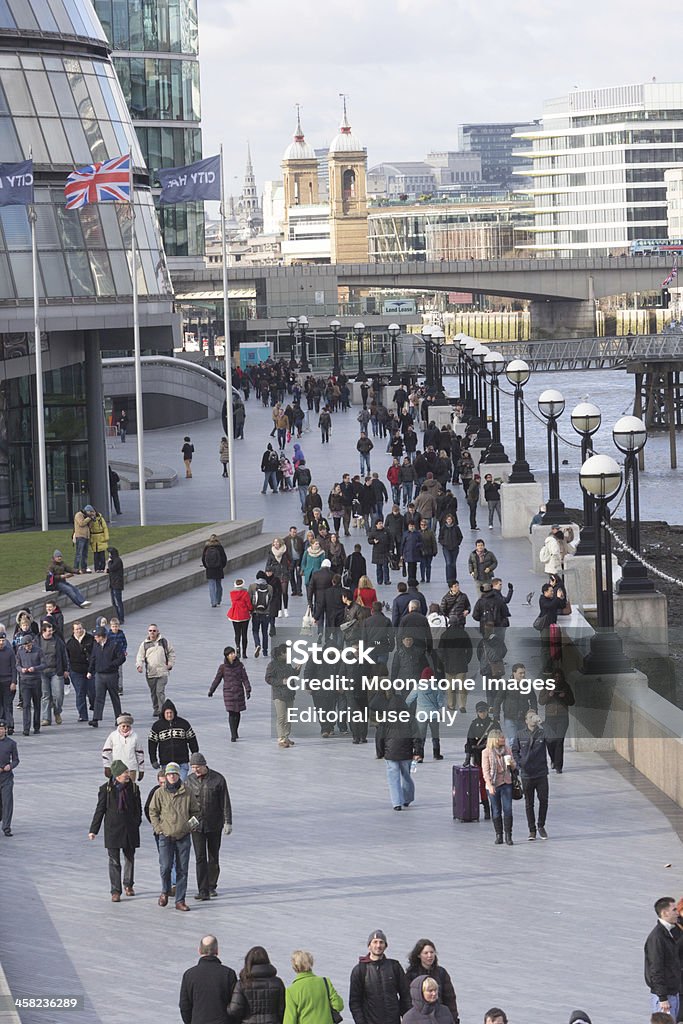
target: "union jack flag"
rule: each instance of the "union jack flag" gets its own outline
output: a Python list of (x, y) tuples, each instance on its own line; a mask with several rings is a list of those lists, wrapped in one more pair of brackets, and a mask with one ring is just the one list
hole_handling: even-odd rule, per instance
[(671, 271), (662, 283), (661, 287), (665, 287), (669, 285), (673, 281), (676, 279), (678, 271), (676, 263), (674, 261)]
[(64, 191), (66, 199), (66, 209), (76, 209), (91, 203), (106, 202), (130, 202), (131, 194), (131, 171), (130, 154), (119, 156), (75, 170), (68, 177)]

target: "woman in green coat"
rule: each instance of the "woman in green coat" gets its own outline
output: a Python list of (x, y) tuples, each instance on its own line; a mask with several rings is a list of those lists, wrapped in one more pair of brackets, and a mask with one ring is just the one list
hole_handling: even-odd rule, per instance
[(315, 975), (312, 970), (314, 961), (312, 954), (301, 950), (295, 950), (291, 958), (291, 964), (296, 976), (286, 991), (285, 1002), (284, 1024), (331, 1024), (331, 1008), (340, 1012), (344, 1006), (343, 1001), (329, 980)]

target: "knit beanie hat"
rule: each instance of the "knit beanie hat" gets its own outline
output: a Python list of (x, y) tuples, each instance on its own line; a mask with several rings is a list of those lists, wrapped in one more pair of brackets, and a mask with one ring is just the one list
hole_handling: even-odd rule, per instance
[(388, 946), (388, 942), (385, 933), (381, 930), (377, 929), (371, 933), (368, 939), (367, 945), (369, 946), (374, 939), (378, 939), (382, 941)]
[(116, 779), (125, 772), (129, 770), (127, 765), (123, 761), (119, 760), (114, 760), (111, 766), (111, 773), (112, 777)]
[(180, 775), (180, 768), (178, 764), (179, 763), (171, 762), (166, 765), (165, 772), (166, 775), (173, 773), (179, 775)]

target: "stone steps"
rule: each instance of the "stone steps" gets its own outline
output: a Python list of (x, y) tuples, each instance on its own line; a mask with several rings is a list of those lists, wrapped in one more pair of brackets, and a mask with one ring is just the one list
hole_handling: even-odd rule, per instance
[[(271, 546), (262, 533), (263, 520), (259, 519), (232, 523), (215, 523), (204, 528), (140, 550), (124, 557), (125, 576), (124, 605), (128, 611), (135, 611), (147, 605), (193, 588), (206, 582), (205, 570), (201, 564), (201, 554), (207, 538), (215, 532), (225, 548), (228, 562), (225, 572), (228, 580), (234, 571), (265, 556)], [(89, 629), (100, 615), (112, 615), (108, 576), (102, 573), (72, 577), (71, 581), (77, 585), (91, 605), (82, 610), (73, 605), (67, 597), (57, 595), (66, 626), (78, 619)], [(0, 601), (0, 620), (12, 636), (16, 615), (21, 608), (28, 608), (36, 619), (44, 613), (44, 605), (48, 595), (39, 583), (1, 596)]]

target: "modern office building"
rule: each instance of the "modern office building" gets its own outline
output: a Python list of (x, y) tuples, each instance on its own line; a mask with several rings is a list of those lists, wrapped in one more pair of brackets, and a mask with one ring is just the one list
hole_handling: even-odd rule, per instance
[[(157, 169), (191, 164), (202, 157), (200, 89), (197, 12), (196, 0), (99, 0), (94, 0), (95, 8), (113, 51), (113, 61), (138, 137), (143, 156), (154, 184)], [(204, 224), (203, 203), (161, 207), (159, 213), (166, 252), (174, 266), (188, 264), (188, 258), (196, 260), (204, 254)]]
[(666, 188), (667, 210), (667, 236), (662, 236), (671, 239), (683, 240), (683, 164), (679, 167), (666, 170), (664, 176)]
[(651, 83), (578, 91), (545, 103), (541, 128), (520, 133), (523, 140), (532, 143), (533, 178), (534, 216), (532, 250), (563, 256), (585, 255), (590, 256), (618, 255), (627, 251), (632, 240), (667, 237), (667, 187), (664, 175), (668, 169), (683, 166), (683, 83)]
[(460, 124), (457, 129), (458, 150), (479, 155), (481, 162), (481, 180), (501, 190), (520, 189), (524, 187), (524, 175), (530, 168), (531, 142), (520, 141), (519, 133), (538, 127), (539, 121), (471, 124)]
[[(101, 352), (132, 349), (131, 211), (128, 203), (103, 203), (66, 211), (63, 191), (68, 173), (75, 168), (131, 152), (134, 169), (141, 343), (147, 351), (171, 351), (176, 318), (172, 311), (171, 287), (145, 164), (109, 54), (109, 44), (89, 0), (0, 0), (0, 152), (3, 162), (21, 161), (33, 150), (40, 306), (41, 350), (43, 354), (49, 522), (69, 523), (75, 507), (89, 501), (108, 512), (105, 412), (101, 375)], [(35, 373), (30, 228), (26, 206), (0, 206), (0, 530), (34, 526), (39, 518)]]
[(368, 195), (372, 198), (396, 198), (402, 196), (413, 198), (422, 195), (431, 195), (455, 188), (465, 190), (482, 181), (480, 157), (476, 154), (445, 151), (429, 153), (425, 161), (397, 162), (385, 162), (374, 166), (368, 170)]
[(370, 262), (419, 261), (431, 261), (469, 259), (495, 259), (514, 254), (515, 247), (523, 243), (531, 221), (531, 202), (522, 199), (484, 200), (467, 199), (460, 201), (434, 201), (415, 204), (395, 202), (384, 205), (370, 207), (368, 219), (368, 248)]

